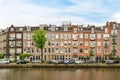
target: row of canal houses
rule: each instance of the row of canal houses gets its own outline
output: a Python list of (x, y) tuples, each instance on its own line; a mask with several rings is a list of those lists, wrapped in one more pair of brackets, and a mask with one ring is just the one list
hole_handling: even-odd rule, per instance
[(107, 59), (107, 56), (111, 53), (115, 56), (120, 56), (120, 35), (119, 37), (120, 31), (120, 24), (116, 22), (108, 22), (104, 25), (103, 26), (87, 25), (74, 25), (70, 23), (72, 22), (66, 21), (65, 21), (61, 24), (63, 25), (58, 26), (49, 24), (50, 25), (45, 24), (41, 24), (38, 26), (18, 26), (10, 25), (12, 26), (5, 28), (7, 29), (1, 29), (0, 32), (0, 52), (4, 54), (4, 58), (8, 58), (12, 60), (16, 60), (15, 59), (19, 60), (19, 55), (25, 53), (32, 54), (32, 56), (28, 58), (31, 60), (39, 60), (41, 51), (36, 47), (35, 47), (33, 42), (32, 39), (33, 31), (37, 29), (42, 29), (46, 30), (47, 34), (46, 35), (47, 40), (46, 43), (44, 50), (44, 60), (67, 60), (75, 58), (79, 59), (78, 60), (86, 58), (86, 59), (89, 58), (90, 54), (90, 50), (92, 49), (94, 53), (95, 58), (101, 60), (104, 58), (105, 59)]

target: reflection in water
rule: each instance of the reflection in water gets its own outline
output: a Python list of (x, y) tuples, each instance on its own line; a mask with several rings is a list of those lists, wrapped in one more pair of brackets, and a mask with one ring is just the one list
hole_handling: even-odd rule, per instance
[(13, 69), (0, 69), (0, 80), (120, 80), (120, 69), (102, 69), (104, 68), (100, 69), (89, 69), (91, 68), (87, 69), (86, 68), (82, 69), (74, 69), (68, 68), (70, 69), (63, 68), (65, 69), (61, 68), (63, 69), (56, 69), (46, 68), (48, 69), (44, 68), (46, 69), (41, 68), (43, 69), (37, 68), (17, 68)]

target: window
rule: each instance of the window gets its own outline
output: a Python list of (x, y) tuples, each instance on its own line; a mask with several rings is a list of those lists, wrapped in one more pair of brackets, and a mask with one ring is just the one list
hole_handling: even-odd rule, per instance
[(29, 32), (27, 35), (27, 39), (31, 40), (30, 39), (31, 36)]
[(97, 34), (97, 38), (100, 39), (101, 38), (101, 34)]
[(57, 33), (56, 35), (56, 39), (60, 38), (59, 37)]
[(101, 53), (101, 48), (97, 48), (97, 53)]
[(64, 39), (67, 39), (67, 34), (64, 34)]
[(9, 37), (9, 39), (15, 39), (15, 34), (10, 34)]
[(88, 46), (88, 42), (86, 40), (84, 44), (86, 46)]
[(91, 33), (94, 33), (94, 28), (91, 28)]
[(90, 34), (90, 38), (92, 39), (95, 39), (95, 34)]
[(17, 48), (17, 53), (22, 53), (22, 49), (21, 48)]
[(11, 28), (10, 31), (14, 31), (14, 28)]
[(71, 39), (71, 34), (68, 34), (68, 39)]
[(85, 38), (88, 38), (88, 34), (85, 34)]
[(107, 38), (109, 37), (109, 34), (103, 34), (105, 35), (102, 37)]
[(22, 38), (22, 34), (18, 34), (17, 32), (16, 37), (17, 39), (21, 39)]
[(90, 44), (91, 47), (95, 47), (95, 41), (91, 41)]
[(97, 41), (97, 46), (101, 46), (101, 41)]
[(56, 53), (58, 53), (58, 48), (56, 48)]
[(84, 50), (80, 49), (80, 53), (83, 53), (83, 51)]
[(16, 41), (16, 46), (22, 46), (22, 42), (20, 41)]
[(49, 47), (48, 50), (49, 54), (51, 51)]
[(57, 42), (56, 40), (56, 46), (60, 45), (59, 44), (58, 40)]
[(83, 41), (80, 41), (80, 46), (84, 45), (83, 44)]
[(24, 33), (23, 36), (24, 39), (27, 39), (26, 35), (28, 34)]
[(83, 34), (78, 35), (81, 37), (79, 38), (83, 38)]
[(78, 46), (78, 42), (76, 41), (74, 41), (73, 44), (74, 47), (77, 47)]
[(61, 40), (60, 45), (61, 46), (63, 46), (63, 42)]
[(77, 28), (74, 28), (74, 33), (77, 33)]
[(68, 41), (68, 45), (70, 46), (71, 45), (71, 41)]
[(64, 46), (67, 46), (67, 41), (64, 41)]
[(117, 35), (117, 30), (111, 30), (111, 34), (113, 35)]
[(88, 53), (88, 48), (85, 48), (85, 53)]
[(14, 48), (10, 48), (10, 53), (15, 53), (15, 49)]
[(78, 53), (78, 49), (73, 49), (73, 53), (77, 54)]
[(60, 39), (63, 39), (63, 34), (60, 34)]
[(23, 29), (24, 28), (19, 28), (19, 31), (22, 31)]
[(53, 41), (52, 40), (51, 45), (54, 46), (55, 42)]
[(30, 47), (30, 42), (29, 40), (27, 46)]
[(52, 48), (52, 53), (54, 53), (54, 48)]
[(15, 47), (15, 41), (9, 41), (9, 46), (11, 47)]
[(68, 50), (69, 54), (71, 52), (69, 47)]
[(105, 28), (105, 33), (108, 33), (108, 28)]
[(78, 39), (78, 34), (73, 34), (73, 39), (76, 40)]

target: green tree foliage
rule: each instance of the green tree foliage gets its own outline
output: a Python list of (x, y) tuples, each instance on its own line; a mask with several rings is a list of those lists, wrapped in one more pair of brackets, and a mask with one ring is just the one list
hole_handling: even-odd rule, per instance
[(31, 54), (23, 53), (24, 54), (20, 54), (20, 59), (23, 60), (27, 57), (32, 56)]
[(4, 56), (1, 52), (0, 55), (0, 59), (4, 58)]
[(37, 29), (39, 30), (35, 30), (33, 34), (32, 39), (34, 43), (34, 44), (36, 47), (41, 49), (41, 62), (43, 62), (43, 50), (45, 46), (46, 40), (46, 31), (43, 29)]
[(94, 52), (92, 48), (90, 50), (90, 57), (94, 56)]

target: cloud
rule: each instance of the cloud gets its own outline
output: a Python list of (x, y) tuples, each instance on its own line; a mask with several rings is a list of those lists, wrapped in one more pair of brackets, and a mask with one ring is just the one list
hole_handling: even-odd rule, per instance
[(116, 12), (114, 13), (113, 13), (110, 20), (112, 21), (116, 21), (120, 22), (120, 12)]
[[(117, 17), (120, 17), (119, 14), (120, 13), (118, 7), (119, 9), (119, 5), (115, 10), (115, 7), (117, 6), (111, 6), (112, 1), (112, 0), (108, 1), (110, 0), (53, 0), (46, 2), (48, 0), (40, 0), (42, 1), (36, 0), (0, 0), (0, 28), (4, 28), (10, 26), (11, 24), (16, 25), (23, 25), (21, 26), (27, 25), (31, 25), (48, 24), (58, 24), (58, 25), (62, 23), (62, 21), (70, 21), (74, 24), (105, 24), (106, 21), (109, 21), (109, 19), (113, 19), (114, 20), (119, 21), (119, 18)], [(116, 3), (115, 1), (112, 5), (115, 5)], [(119, 1), (117, 4), (117, 5), (120, 3)], [(112, 9), (113, 7), (114, 9)]]

